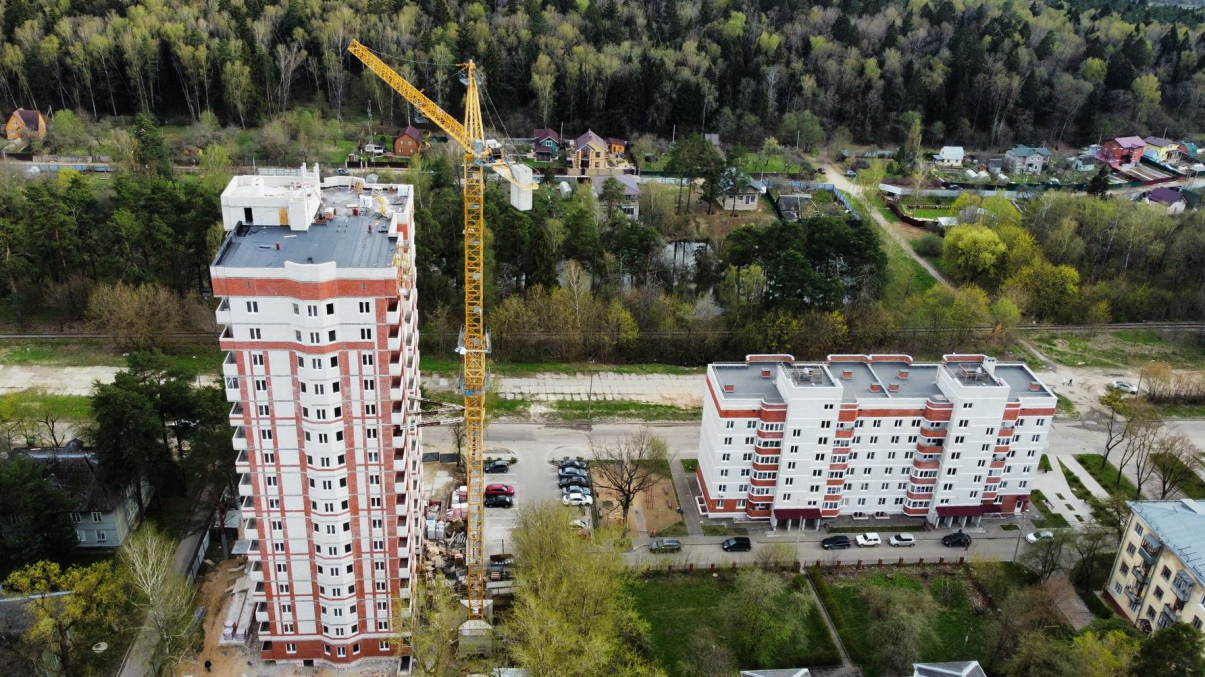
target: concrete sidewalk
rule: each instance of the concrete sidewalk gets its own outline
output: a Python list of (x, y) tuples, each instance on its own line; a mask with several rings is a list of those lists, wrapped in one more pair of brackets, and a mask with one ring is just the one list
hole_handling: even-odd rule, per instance
[(1071, 490), (1062, 471), (1062, 466), (1057, 462), (1061, 457), (1051, 456), (1052, 471), (1038, 474), (1034, 481), (1035, 488), (1041, 490), (1048, 501), (1050, 509), (1064, 517), (1070, 525), (1077, 526), (1091, 520), (1091, 510), (1085, 503), (1077, 498)]
[(1068, 470), (1075, 474), (1093, 496), (1099, 498), (1108, 498), (1109, 494), (1082, 465), (1072, 455), (1064, 455), (1062, 456), (1053, 457), (1065, 465)]

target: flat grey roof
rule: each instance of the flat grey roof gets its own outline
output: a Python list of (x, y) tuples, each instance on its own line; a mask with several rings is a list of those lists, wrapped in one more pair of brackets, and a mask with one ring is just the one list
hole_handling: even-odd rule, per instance
[(997, 364), (995, 368), (995, 375), (1010, 388), (1010, 395), (1014, 397), (1045, 397), (1054, 398), (1054, 395), (1043, 383), (1040, 390), (1030, 390), (1030, 384), (1036, 382), (1041, 383), (1025, 364)]
[[(717, 379), (721, 385), (719, 396), (727, 398), (746, 399), (752, 398), (774, 403), (780, 403), (784, 401), (776, 386), (773, 376), (780, 363), (768, 362), (758, 362), (751, 365), (739, 364), (716, 364), (712, 365)], [(762, 366), (772, 369), (772, 376), (764, 379), (760, 374)], [(725, 386), (733, 386), (733, 392), (725, 392)]]
[[(357, 203), (359, 195), (343, 188), (322, 190), (323, 207), (336, 206), (337, 215), (324, 223), (313, 223), (306, 231), (292, 231), (288, 226), (242, 226), (229, 233), (214, 261), (214, 266), (241, 268), (283, 268), (285, 262), (318, 264), (332, 262), (341, 268), (378, 268), (391, 266), (399, 237), (388, 233), (389, 218), (374, 210), (361, 211), (357, 216), (345, 205)], [(394, 205), (404, 205), (409, 195), (403, 194), (394, 198)]]
[[(936, 382), (938, 365), (930, 364), (911, 365), (902, 362), (873, 362), (870, 367), (885, 389), (889, 390), (891, 385), (899, 385), (899, 390), (893, 393), (889, 391), (889, 395), (903, 397), (930, 397), (943, 395)], [(908, 377), (903, 379), (899, 377), (900, 371), (908, 371)]]
[[(840, 361), (834, 362), (829, 365), (834, 374), (841, 382), (844, 388), (842, 401), (847, 402), (853, 402), (860, 399), (879, 398), (886, 398), (890, 395), (885, 392), (886, 388), (867, 364), (859, 361), (855, 362)], [(883, 385), (883, 392), (872, 392), (869, 387), (873, 384)], [(851, 379), (844, 379), (843, 375), (844, 371), (851, 371)]]

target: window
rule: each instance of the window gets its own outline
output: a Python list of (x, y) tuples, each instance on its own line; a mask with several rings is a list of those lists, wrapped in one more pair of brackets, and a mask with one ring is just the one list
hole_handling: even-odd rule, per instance
[(372, 328), (360, 328), (360, 336), (361, 340), (372, 340)]
[(328, 335), (327, 340), (330, 342), (335, 342), (337, 339), (337, 331), (332, 329), (328, 331)]
[(259, 416), (270, 416), (270, 405), (262, 404), (257, 406), (257, 411)]
[(716, 510), (720, 510), (724, 509), (725, 505), (725, 501), (721, 499), (716, 501)]
[(721, 484), (717, 486), (717, 491), (720, 493), (725, 493), (727, 488), (727, 484)]
[(1134, 530), (1135, 534), (1141, 537), (1144, 533), (1144, 527), (1140, 524), (1136, 524)]
[(823, 429), (831, 428), (831, 421), (822, 421), (820, 427)]
[(367, 301), (360, 301), (358, 305), (360, 314), (366, 314), (371, 312), (371, 302)]
[(720, 477), (728, 477), (729, 475), (729, 470), (727, 469), (721, 469), (720, 472)]
[(295, 303), (292, 304), (294, 314), (299, 316), (299, 304)]
[(829, 441), (829, 437), (819, 437), (817, 443), (818, 445), (823, 446), (827, 445)]
[(726, 423), (725, 428), (728, 429), (733, 429), (735, 426), (735, 422), (730, 420), (725, 422)]
[(952, 460), (956, 460), (960, 459), (961, 455), (961, 452), (951, 452), (950, 455), (950, 459)]
[(753, 455), (751, 452), (747, 452), (742, 454), (742, 461), (748, 461), (752, 460)]
[(969, 409), (973, 408), (973, 403), (963, 403), (962, 406), (963, 409)]
[(824, 404), (823, 409), (826, 410), (830, 410), (834, 409), (834, 404), (830, 403), (826, 403), (828, 404)]
[(1162, 600), (1164, 596), (1164, 592), (1162, 588), (1157, 585), (1154, 590), (1154, 595), (1157, 600)]
[(274, 487), (278, 485), (278, 481), (276, 475), (267, 475), (266, 478), (266, 485), (270, 487)]
[(363, 389), (366, 391), (370, 391), (375, 390), (375, 381), (372, 379), (364, 379), (363, 384)]
[(370, 354), (362, 354), (362, 366), (373, 366), (373, 356)]
[(731, 437), (725, 437), (722, 443), (726, 446), (731, 446), (733, 438)]
[(745, 438), (745, 444), (751, 445), (755, 444), (756, 440), (756, 438), (751, 436)]
[(961, 420), (957, 423), (959, 428), (964, 428), (968, 427), (969, 423), (969, 421), (964, 419), (965, 420)]
[(326, 303), (326, 314), (331, 315), (335, 314), (335, 303)]
[(259, 309), (257, 301), (247, 301), (246, 303), (247, 313), (258, 313)]
[(290, 587), (288, 583), (278, 583), (278, 590), (280, 594), (286, 594), (290, 592)]
[(309, 340), (311, 344), (316, 344), (320, 343), (320, 332), (309, 332)]
[(1202, 620), (1198, 617), (1194, 617), (1191, 623), (1194, 629), (1201, 630), (1202, 628)]
[(107, 532), (98, 530), (94, 533), (96, 533), (96, 541), (101, 542), (107, 542)]
[[(296, 653), (297, 649), (295, 643), (286, 643), (285, 647), (286, 653)], [(284, 624), (288, 627), (291, 627), (291, 624)], [(292, 630), (286, 630), (286, 632), (292, 632)]]
[(812, 474), (813, 477), (819, 477), (823, 476), (823, 470), (821, 469), (813, 469)]
[(1169, 580), (1171, 575), (1171, 570), (1167, 566), (1163, 566), (1161, 573), (1161, 577), (1165, 580)]
[(266, 379), (255, 379), (255, 391), (267, 391), (267, 383)]
[(817, 453), (815, 456), (815, 460), (821, 462), (825, 461), (826, 459), (826, 454), (824, 453)]
[(877, 419), (873, 421), (872, 426), (873, 428), (877, 428), (881, 427), (882, 421), (881, 419)]
[(746, 425), (747, 429), (752, 429), (756, 427), (757, 423), (755, 420), (747, 420)]
[(1124, 576), (1128, 574), (1130, 569), (1129, 565), (1124, 562), (1122, 562), (1120, 569), (1120, 575)]
[(273, 439), (272, 429), (260, 429), (260, 436), (262, 440), (269, 440)]

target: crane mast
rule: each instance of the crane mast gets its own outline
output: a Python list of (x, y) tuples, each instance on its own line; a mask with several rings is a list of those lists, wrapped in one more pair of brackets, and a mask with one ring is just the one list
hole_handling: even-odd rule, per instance
[(485, 230), (484, 211), (485, 169), (489, 167), (512, 184), (511, 201), (519, 209), (531, 209), (532, 176), (530, 168), (495, 158), (487, 146), (480, 104), (476, 66), (472, 61), (461, 65), (461, 81), (467, 86), (464, 123), (456, 120), (357, 41), (352, 40), (348, 50), (462, 147), (464, 154), (463, 188), (464, 194), (464, 336), (458, 348), (463, 358), (461, 389), (464, 400), (465, 456), (468, 497), (466, 551), (468, 627), (475, 622), (478, 632), (484, 623), (487, 612), (483, 526), (485, 392), (487, 385), (486, 355), (489, 347), (484, 325), (484, 252)]

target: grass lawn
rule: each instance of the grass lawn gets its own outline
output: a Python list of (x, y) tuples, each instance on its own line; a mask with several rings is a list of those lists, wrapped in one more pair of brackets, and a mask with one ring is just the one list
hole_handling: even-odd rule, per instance
[[(728, 571), (715, 576), (704, 574), (693, 575), (679, 574), (652, 577), (632, 582), (630, 589), (636, 610), (649, 625), (649, 639), (653, 654), (669, 677), (683, 676), (682, 662), (688, 658), (690, 636), (702, 628), (710, 629), (716, 638), (723, 641), (729, 630), (725, 612), (728, 606), (723, 603), (723, 598), (731, 593), (734, 575)], [(800, 656), (800, 664), (773, 666), (780, 668), (836, 664), (836, 649), (817, 612), (808, 615), (808, 642), (811, 650)]]
[(608, 419), (620, 419), (646, 421), (698, 421), (702, 414), (701, 407), (682, 407), (623, 400), (597, 400), (592, 402), (563, 400), (551, 402), (555, 417), (565, 421), (597, 420)]
[[(520, 377), (543, 373), (558, 373), (563, 374), (614, 373), (644, 375), (655, 374), (678, 375), (700, 375), (705, 373), (705, 367), (684, 367), (654, 363), (646, 364), (608, 364), (561, 362), (535, 363), (515, 363), (490, 361), (489, 368), (494, 375)], [(462, 370), (461, 359), (436, 358), (423, 353), (420, 357), (420, 368), (423, 373), (456, 374)]]
[[(127, 363), (122, 351), (110, 341), (98, 340), (19, 340), (5, 342), (0, 348), (0, 364), (18, 366), (89, 367), (99, 366), (124, 367)], [(201, 373), (219, 373), (226, 353), (218, 348), (215, 337), (214, 343), (186, 344), (172, 347), (169, 357), (178, 364)]]
[(976, 659), (986, 654), (989, 642), (990, 621), (988, 615), (978, 615), (972, 611), (971, 586), (964, 571), (949, 569), (940, 571), (907, 569), (884, 572), (869, 569), (856, 575), (847, 570), (835, 576), (824, 576), (832, 595), (829, 599), (838, 607), (834, 619), (842, 640), (854, 663), (861, 665), (867, 677), (878, 677), (895, 674), (881, 654), (882, 641), (862, 593), (869, 588), (900, 588), (932, 599), (941, 611), (929, 617), (928, 627), (934, 636), (920, 647), (917, 658), (925, 663)]
[(1199, 500), (1205, 498), (1205, 482), (1194, 472), (1187, 472), (1182, 461), (1175, 457), (1161, 453), (1152, 455), (1152, 459), (1158, 457), (1158, 463), (1167, 464), (1169, 468), (1169, 475), (1187, 477), (1177, 487), (1186, 497)]
[(731, 527), (723, 525), (709, 525), (703, 524), (702, 529), (705, 536), (731, 536), (748, 535), (747, 529), (742, 527)]
[(1071, 418), (1079, 418), (1079, 413), (1073, 402), (1063, 395), (1061, 394), (1056, 394), (1057, 399), (1056, 410), (1057, 414)]
[(1072, 334), (1035, 333), (1030, 338), (1051, 359), (1063, 365), (1114, 368), (1128, 368), (1152, 360), (1168, 362), (1173, 368), (1205, 368), (1205, 348), (1193, 342), (1183, 342), (1167, 340), (1156, 332), (1141, 330), (1123, 330), (1109, 331), (1106, 327), (1089, 337)]
[(1154, 405), (1160, 415), (1170, 418), (1205, 418), (1205, 405)]
[(1104, 457), (1096, 454), (1082, 454), (1073, 456), (1101, 486), (1112, 495), (1120, 497), (1126, 500), (1134, 500), (1136, 495), (1136, 488), (1130, 480), (1122, 474), (1118, 481), (1118, 470), (1112, 463), (1105, 461)]
[[(486, 411), (488, 416), (495, 417), (527, 417), (531, 402), (521, 399), (507, 399), (500, 397), (494, 390), (486, 393)], [(454, 396), (446, 399), (453, 401), (457, 400)], [(461, 399), (457, 404), (464, 403)]]
[(915, 210), (910, 210), (911, 215), (917, 218), (926, 219), (936, 219), (940, 217), (944, 217), (953, 216), (953, 213), (947, 209), (917, 209)]
[(1030, 495), (1030, 503), (1038, 510), (1042, 518), (1033, 520), (1033, 525), (1035, 529), (1046, 528), (1062, 528), (1070, 526), (1066, 519), (1061, 514), (1051, 511), (1045, 504), (1046, 499), (1043, 493), (1039, 490), (1033, 490)]
[(680, 463), (684, 471), (688, 474), (693, 474), (697, 471), (698, 463), (698, 459), (681, 459)]

